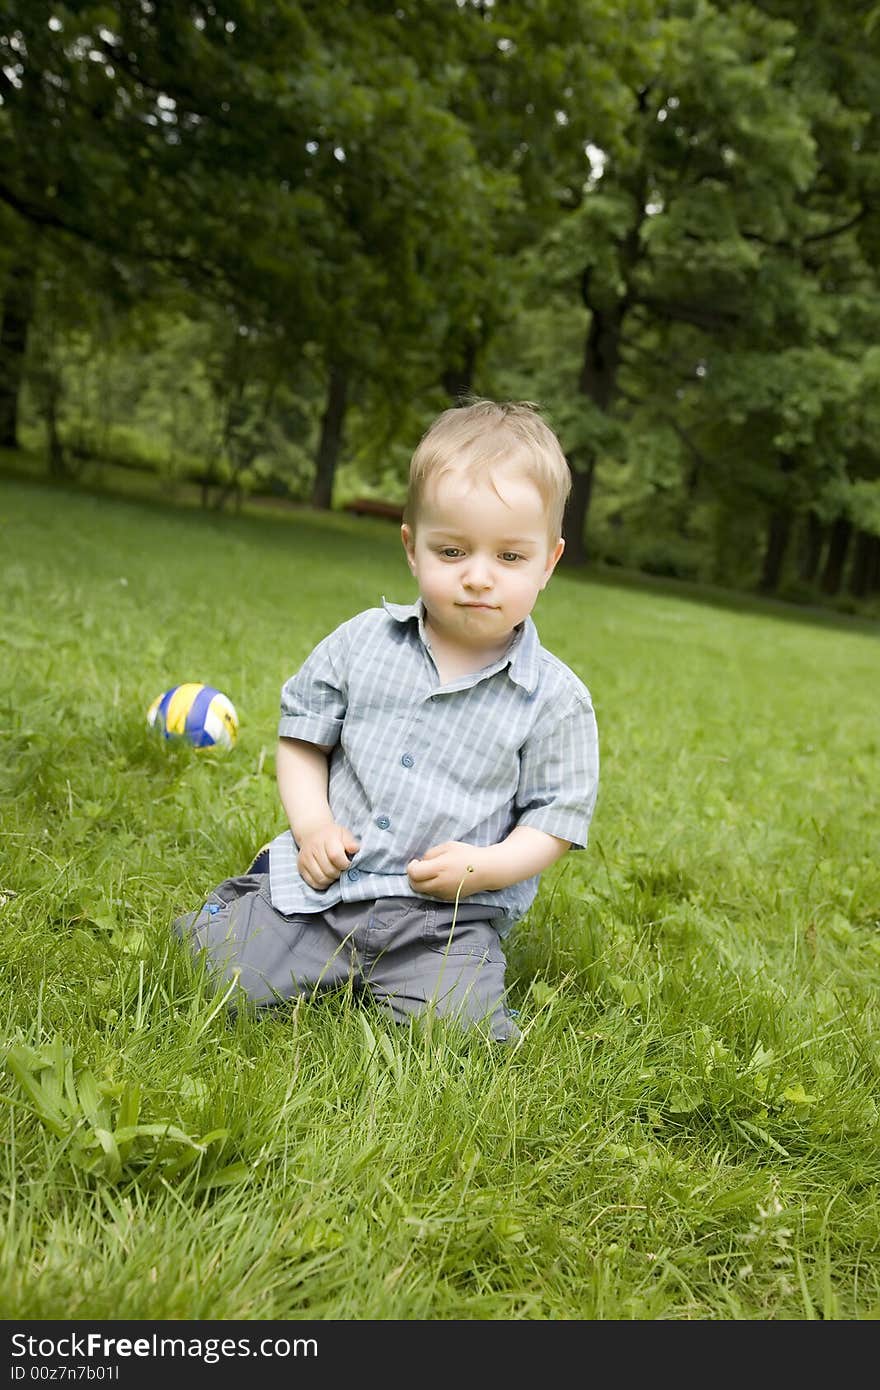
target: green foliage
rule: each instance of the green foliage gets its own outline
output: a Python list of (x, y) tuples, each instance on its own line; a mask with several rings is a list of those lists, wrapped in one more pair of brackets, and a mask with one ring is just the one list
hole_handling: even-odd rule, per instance
[[(862, 382), (866, 352), (876, 337), (876, 224), (872, 196), (880, 152), (876, 114), (877, 57), (865, 50), (863, 26), (858, 17), (785, 5), (686, 5), (637, 13), (615, 51), (607, 105), (617, 113), (601, 141), (592, 136), (589, 174), (571, 192), (529, 260), (523, 339), (534, 333), (526, 357), (580, 469), (602, 464), (591, 498), (607, 487), (616, 507), (621, 490), (612, 466), (644, 457), (645, 483), (651, 484), (652, 436), (677, 434), (677, 487), (682, 511), (696, 501), (765, 521), (773, 510), (794, 517), (813, 509), (829, 520), (843, 513), (873, 531), (872, 513), (849, 488), (859, 476), (877, 476), (876, 432), (863, 421), (870, 392)], [(750, 564), (729, 566), (719, 549), (710, 568), (733, 584), (759, 571), (761, 532), (752, 527)], [(567, 93), (565, 116), (586, 142), (591, 97), (586, 84)], [(633, 558), (657, 544), (634, 513)], [(571, 342), (575, 305), (587, 310), (579, 342)], [(673, 533), (659, 541), (669, 555), (680, 541)]]
[(136, 1177), (141, 1187), (167, 1183), (199, 1164), (198, 1189), (225, 1184), (247, 1176), (247, 1166), (241, 1163), (205, 1171), (204, 1155), (228, 1138), (228, 1130), (216, 1130), (195, 1140), (170, 1121), (142, 1121), (140, 1085), (97, 1080), (92, 1071), (78, 1061), (60, 1035), (47, 1046), (37, 1050), (23, 1043), (11, 1045), (6, 1054), (6, 1067), (18, 1083), (22, 1097), (45, 1129), (61, 1143), (61, 1150), (73, 1166), (109, 1184)]
[[(783, 588), (797, 566), (785, 548), (806, 515), (877, 534), (872, 488), (879, 474), (876, 374), (880, 67), (869, 12), (779, 0), (737, 4), (633, 0), (624, 18), (603, 0), (560, 6), (426, 2), (407, 10), (370, 4), (231, 3), (221, 12), (188, 3), (147, 7), (123, 0), (63, 7), (9, 0), (0, 34), (4, 337), (5, 416), (17, 391), (24, 327), (13, 311), (22, 268), (35, 285), (22, 439), (43, 438), (52, 473), (75, 475), (83, 454), (200, 481), (215, 503), (261, 490), (329, 506), (338, 469), (337, 502), (363, 491), (399, 498), (412, 442), (437, 411), (467, 391), (538, 399), (558, 428), (577, 476), (567, 556), (604, 539), (587, 514), (601, 491), (635, 534), (618, 560), (659, 570)], [(691, 508), (744, 515), (751, 554), (734, 558), (702, 536), (699, 557), (681, 521), (653, 535), (644, 498), (677, 492), (679, 519)], [(632, 510), (622, 504), (638, 467), (644, 485)]]
[(194, 316), (163, 313), (156, 304), (134, 314), (94, 313), (90, 333), (52, 321), (50, 307), (30, 343), (31, 366), (22, 427), (41, 437), (40, 373), (50, 359), (57, 384), (56, 429), (69, 458), (69, 470), (82, 476), (89, 462), (113, 463), (154, 472), (167, 484), (179, 480), (205, 481), (218, 487), (235, 482), (244, 492), (269, 491), (302, 498), (308, 495), (317, 427), (319, 373), (311, 356), (305, 352), (296, 365), (282, 374), (277, 340), (230, 321), (227, 316), (191, 306)]

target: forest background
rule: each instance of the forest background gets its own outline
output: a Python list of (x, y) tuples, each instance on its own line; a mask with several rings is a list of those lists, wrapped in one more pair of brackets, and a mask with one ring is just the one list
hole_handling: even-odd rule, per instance
[(105, 4), (5, 0), (0, 45), (0, 467), (97, 487), (149, 477), (160, 491), (219, 509), (252, 495), (329, 509), (369, 498), (400, 505), (412, 446), (436, 412), (473, 394), (537, 400), (559, 433), (573, 472), (566, 563), (618, 566), (876, 615), (880, 605), (880, 7), (875, 2), (632, 0), (419, 0), (415, 3), (266, 0), (106, 0)]

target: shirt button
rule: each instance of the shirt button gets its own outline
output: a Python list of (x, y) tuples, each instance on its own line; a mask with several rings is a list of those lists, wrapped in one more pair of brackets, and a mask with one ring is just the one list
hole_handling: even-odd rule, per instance
[(390, 820), (386, 815), (377, 816), (375, 823), (379, 829), (385, 830), (390, 827)]
[(411, 768), (414, 764), (414, 757), (409, 753), (404, 753), (401, 758), (401, 763), (404, 767)]
[(349, 880), (353, 882), (358, 880), (360, 876), (359, 872), (356, 868), (352, 868), (347, 871), (347, 876)]

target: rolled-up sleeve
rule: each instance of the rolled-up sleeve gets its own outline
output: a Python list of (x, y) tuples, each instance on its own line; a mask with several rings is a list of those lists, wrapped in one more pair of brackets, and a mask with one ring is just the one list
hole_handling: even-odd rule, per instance
[(281, 693), (281, 712), (278, 729), (279, 736), (327, 746), (338, 744), (347, 706), (347, 682), (344, 674), (347, 643), (343, 625), (320, 642), (295, 674), (284, 683)]
[(520, 780), (516, 800), (516, 824), (529, 826), (570, 842), (573, 848), (585, 848), (598, 793), (599, 771), (598, 735), (595, 715), (590, 700), (582, 699), (558, 717), (550, 728), (526, 742), (521, 752)]

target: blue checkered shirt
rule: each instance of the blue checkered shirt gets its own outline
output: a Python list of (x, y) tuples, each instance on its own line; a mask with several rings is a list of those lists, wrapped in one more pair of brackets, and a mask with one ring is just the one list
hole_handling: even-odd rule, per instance
[[(339, 903), (393, 896), (418, 897), (405, 874), (407, 861), (450, 839), (482, 846), (502, 842), (516, 825), (530, 826), (585, 848), (598, 788), (598, 736), (590, 693), (577, 676), (541, 645), (532, 618), (525, 618), (505, 656), (489, 666), (441, 685), (426, 635), (422, 600), (403, 606), (383, 601), (383, 606), (362, 612), (325, 637), (282, 688), (279, 736), (332, 746), (329, 771), (329, 799), (334, 819), (350, 829), (361, 846), (340, 878), (322, 892), (310, 888), (297, 871), (297, 846), (289, 829), (270, 844), (270, 888), (273, 905), (284, 914), (316, 911)], [(538, 890), (538, 874), (498, 891), (469, 895), (468, 902), (484, 904), (502, 937), (529, 908)]]

